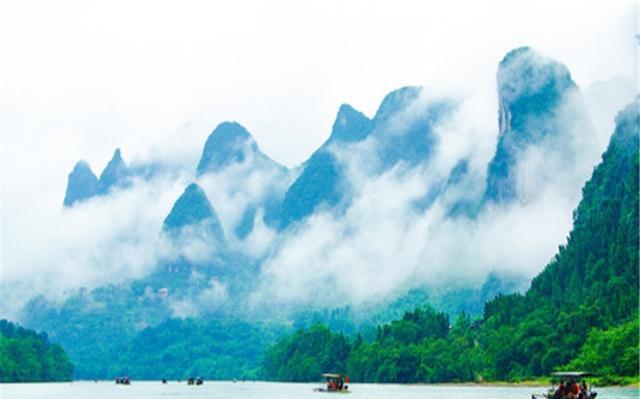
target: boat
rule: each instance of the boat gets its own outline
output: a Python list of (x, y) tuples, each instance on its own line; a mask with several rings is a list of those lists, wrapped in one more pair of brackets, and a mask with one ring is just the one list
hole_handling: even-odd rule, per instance
[(203, 385), (203, 379), (200, 377), (190, 377), (187, 382), (188, 385)]
[(326, 379), (326, 387), (315, 388), (314, 391), (318, 392), (339, 393), (350, 393), (348, 384), (349, 382), (349, 377), (345, 375), (333, 373), (325, 373), (321, 375)]
[(597, 392), (593, 391), (592, 386), (589, 386), (586, 381), (586, 377), (594, 376), (592, 373), (581, 371), (566, 371), (564, 372), (557, 372), (551, 373), (552, 381), (552, 386), (546, 393), (540, 394), (534, 394), (530, 397), (533, 399), (595, 399), (597, 395)]
[(117, 377), (115, 381), (116, 384), (119, 385), (130, 385), (131, 383), (130, 379), (127, 375), (126, 377)]

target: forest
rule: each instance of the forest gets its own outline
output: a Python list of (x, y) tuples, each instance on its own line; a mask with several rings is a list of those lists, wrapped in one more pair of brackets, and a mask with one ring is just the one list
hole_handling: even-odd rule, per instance
[(73, 366), (61, 346), (49, 342), (47, 336), (18, 326), (6, 320), (0, 320), (0, 382), (32, 382), (55, 381), (66, 381), (71, 380), (73, 373)]
[(345, 372), (356, 382), (394, 382), (519, 381), (543, 377), (554, 370), (579, 369), (595, 372), (603, 383), (618, 383), (638, 379), (639, 361), (638, 281), (639, 225), (638, 218), (639, 174), (638, 129), (640, 117), (635, 103), (618, 114), (616, 130), (602, 159), (583, 189), (583, 198), (574, 213), (574, 225), (565, 245), (560, 246), (555, 257), (533, 281), (525, 294), (501, 295), (486, 303), (482, 316), (474, 319), (462, 313), (452, 323), (447, 315), (426, 305), (405, 313), (402, 318), (379, 326), (374, 339), (364, 340), (360, 334), (348, 337), (320, 325), (298, 331), (282, 339), (268, 350), (264, 358), (262, 371), (266, 379), (293, 381), (315, 381), (322, 372)]

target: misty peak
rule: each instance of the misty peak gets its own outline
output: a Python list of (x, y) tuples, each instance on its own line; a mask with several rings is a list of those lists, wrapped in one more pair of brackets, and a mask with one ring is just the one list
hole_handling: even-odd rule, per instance
[(379, 123), (385, 121), (391, 116), (401, 110), (404, 109), (418, 98), (423, 88), (419, 86), (406, 86), (395, 90), (386, 95), (378, 109), (374, 118), (375, 123)]
[(251, 135), (243, 126), (236, 122), (223, 122), (217, 126), (209, 136), (205, 144), (202, 155), (197, 168), (197, 173), (200, 174), (210, 171), (219, 171), (234, 163), (242, 163), (251, 154), (259, 154), (260, 152), (256, 143)]
[(63, 204), (67, 207), (71, 207), (75, 202), (79, 202), (88, 199), (96, 194), (98, 186), (98, 179), (91, 169), (89, 165), (86, 161), (82, 160), (77, 162), (72, 171), (68, 177), (68, 182), (65, 196)]
[(128, 168), (121, 155), (120, 149), (116, 148), (113, 156), (101, 174), (98, 186), (98, 194), (104, 195), (108, 193), (112, 187), (121, 187), (125, 186), (128, 173)]
[[(528, 47), (521, 47), (508, 52), (499, 65), (497, 76), (499, 103), (499, 134), (496, 152), (488, 167), (485, 198), (495, 202), (510, 201), (518, 197), (516, 175), (517, 165), (525, 151), (533, 146), (547, 145), (546, 152), (548, 159), (556, 154), (571, 164), (572, 144), (576, 139), (575, 135), (586, 137), (593, 132), (580, 94), (567, 68), (559, 62), (545, 56)], [(577, 130), (571, 127), (580, 125), (583, 127)]]
[(120, 148), (116, 148), (116, 149), (112, 158), (112, 161), (117, 162), (124, 162), (121, 155), (121, 151)]
[(367, 137), (371, 129), (371, 120), (362, 113), (347, 104), (342, 104), (340, 107), (332, 128), (332, 131), (330, 141), (336, 141), (349, 142), (360, 141)]
[(179, 198), (174, 204), (169, 214), (164, 221), (163, 227), (166, 231), (175, 232), (187, 226), (202, 223), (206, 223), (215, 238), (220, 241), (224, 241), (224, 234), (216, 213), (205, 193), (199, 185), (195, 183), (191, 183), (186, 188)]
[(544, 107), (548, 107), (558, 100), (566, 90), (575, 87), (568, 69), (562, 64), (537, 52), (529, 47), (521, 47), (508, 52), (500, 63), (497, 75), (498, 87), (501, 105), (512, 106), (518, 106), (525, 102), (529, 102), (528, 107), (534, 110), (540, 110)]

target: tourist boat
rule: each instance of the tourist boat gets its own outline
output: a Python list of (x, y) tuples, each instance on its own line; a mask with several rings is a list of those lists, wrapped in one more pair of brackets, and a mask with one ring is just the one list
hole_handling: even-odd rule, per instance
[(188, 385), (202, 385), (203, 383), (203, 379), (200, 377), (195, 377), (197, 378), (191, 377), (188, 380)]
[(332, 373), (325, 373), (321, 375), (326, 379), (326, 387), (315, 388), (314, 391), (318, 392), (341, 393), (351, 393), (348, 389), (349, 377), (345, 375)]
[(585, 378), (593, 375), (592, 373), (577, 371), (569, 371), (565, 372), (555, 372), (551, 374), (552, 380), (552, 386), (546, 393), (540, 394), (534, 394), (530, 397), (533, 399), (595, 399), (597, 395), (597, 392), (593, 391), (591, 386), (588, 385)]

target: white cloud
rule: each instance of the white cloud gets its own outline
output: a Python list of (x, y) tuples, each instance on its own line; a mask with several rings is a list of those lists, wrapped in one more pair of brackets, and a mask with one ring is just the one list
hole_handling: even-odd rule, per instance
[[(445, 3), (363, 1), (304, 4), (295, 1), (175, 2), (152, 1), (100, 3), (68, 0), (59, 2), (31, 1), (0, 3), (0, 125), (2, 144), (2, 268), (5, 299), (21, 300), (25, 291), (54, 293), (68, 287), (139, 275), (149, 270), (163, 247), (157, 236), (164, 217), (191, 177), (208, 133), (222, 120), (237, 120), (248, 128), (267, 155), (291, 167), (301, 162), (326, 139), (339, 104), (347, 101), (371, 116), (386, 92), (408, 84), (424, 84), (452, 89), (464, 100), (458, 115), (436, 130), (442, 142), (434, 168), (404, 175), (398, 170), (366, 183), (356, 176), (360, 197), (341, 222), (328, 214), (314, 216), (296, 236), (280, 238), (257, 220), (257, 228), (242, 245), (257, 257), (268, 255), (275, 242), (281, 245), (268, 270), (301, 290), (315, 279), (293, 273), (301, 255), (314, 256), (302, 267), (323, 275), (328, 269), (337, 273), (335, 293), (365, 298), (369, 290), (383, 292), (407, 281), (420, 281), (416, 276), (438, 272), (436, 263), (461, 251), (469, 262), (487, 258), (486, 264), (510, 264), (532, 272), (542, 265), (568, 230), (575, 199), (557, 201), (547, 192), (521, 209), (509, 210), (506, 218), (492, 217), (467, 231), (457, 224), (440, 224), (442, 203), (414, 220), (407, 203), (425, 190), (429, 180), (441, 176), (458, 158), (469, 157), (471, 170), (480, 180), (496, 139), (495, 73), (499, 59), (512, 48), (527, 44), (566, 64), (581, 88), (619, 74), (634, 78), (634, 5), (630, 3), (539, 2)], [(178, 166), (184, 173), (176, 179), (160, 180), (62, 211), (66, 176), (78, 159), (87, 159), (97, 175), (118, 146), (129, 160), (158, 160)], [(272, 175), (238, 172), (202, 181), (226, 229), (236, 224), (244, 208), (276, 181)], [(601, 149), (606, 143), (610, 116), (595, 119)], [(448, 248), (443, 240), (459, 235), (466, 248)], [(513, 239), (512, 231), (530, 235), (531, 247)], [(375, 266), (374, 271), (359, 276), (360, 262)], [(528, 219), (537, 226), (534, 233), (522, 228)], [(513, 257), (509, 244), (522, 250), (522, 257)], [(421, 244), (444, 242), (426, 252)], [(504, 245), (491, 249), (491, 244), (505, 238)], [(369, 230), (364, 221), (379, 219)], [(592, 109), (600, 109), (597, 101), (589, 103)]]
[[(515, 170), (518, 198), (513, 203), (488, 205), (477, 218), (451, 217), (448, 212), (453, 202), (462, 198), (480, 200), (484, 186), (484, 173), (495, 148), (495, 140), (481, 133), (492, 127), (497, 134), (497, 125), (486, 120), (484, 98), (462, 100), (457, 110), (433, 127), (439, 139), (432, 161), (411, 169), (402, 163), (380, 176), (364, 173), (378, 144), (369, 140), (334, 152), (345, 168), (355, 197), (344, 215), (320, 211), (285, 234), (272, 256), (263, 265), (260, 289), (253, 294), (253, 303), (339, 307), (345, 304), (366, 305), (387, 300), (412, 288), (479, 287), (490, 273), (531, 278), (543, 268), (564, 242), (572, 226), (572, 213), (581, 198), (581, 190), (605, 148), (596, 138), (588, 116), (579, 112), (583, 101), (577, 92), (571, 92), (559, 107), (553, 126), (562, 133), (533, 145), (519, 155)], [(471, 165), (468, 177), (436, 200), (434, 204), (423, 212), (414, 204), (437, 185), (447, 180), (449, 173), (463, 159)], [(441, 97), (421, 97), (415, 102), (436, 101)], [(533, 126), (552, 122), (546, 119)]]

